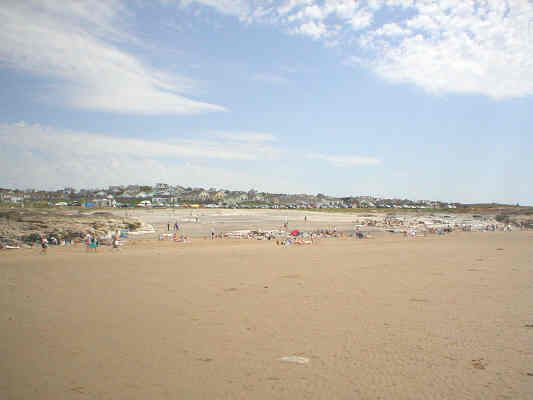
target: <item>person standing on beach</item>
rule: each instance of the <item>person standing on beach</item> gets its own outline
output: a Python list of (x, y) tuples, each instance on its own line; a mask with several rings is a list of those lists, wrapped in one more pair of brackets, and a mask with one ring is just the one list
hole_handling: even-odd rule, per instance
[(117, 251), (118, 249), (119, 236), (119, 232), (117, 229), (114, 234), (112, 240), (112, 250), (116, 249)]
[(85, 238), (85, 242), (87, 250), (88, 251), (89, 251), (92, 240), (91, 234), (89, 233), (88, 232)]
[(43, 237), (42, 235), (41, 240), (41, 249), (40, 254), (44, 255), (47, 254), (48, 242), (44, 235)]
[(215, 238), (216, 232), (215, 234), (215, 229), (213, 226), (211, 229), (211, 239), (214, 240)]
[(178, 222), (177, 220), (174, 225), (174, 229), (175, 231), (179, 231), (179, 227)]
[(94, 236), (95, 237), (91, 237), (91, 239), (90, 243), (89, 248), (94, 250), (95, 254), (97, 251), (97, 249), (99, 245), (98, 239)]

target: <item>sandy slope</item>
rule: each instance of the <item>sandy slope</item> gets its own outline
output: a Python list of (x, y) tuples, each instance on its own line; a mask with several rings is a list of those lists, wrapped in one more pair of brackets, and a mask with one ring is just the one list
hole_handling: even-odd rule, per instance
[[(327, 239), (314, 246), (279, 248), (271, 242), (198, 240), (188, 245), (141, 241), (114, 254), (107, 248), (97, 254), (88, 254), (82, 249), (50, 249), (48, 256), (38, 256), (38, 250), (24, 250), (0, 255), (0, 399), (431, 399), (533, 399), (533, 339), (533, 298), (533, 232), (496, 233), (458, 233), (445, 237), (431, 237), (409, 241), (396, 236), (363, 241)], [(278, 358), (293, 355), (309, 358), (307, 365), (284, 362)]]

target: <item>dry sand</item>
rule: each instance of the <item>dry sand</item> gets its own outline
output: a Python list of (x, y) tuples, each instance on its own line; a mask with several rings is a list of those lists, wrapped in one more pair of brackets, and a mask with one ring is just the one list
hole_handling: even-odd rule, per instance
[[(279, 248), (267, 241), (195, 240), (191, 245), (139, 240), (115, 253), (104, 247), (96, 254), (87, 254), (83, 248), (51, 248), (47, 256), (39, 256), (37, 249), (0, 253), (0, 399), (431, 399), (533, 399), (533, 287), (533, 232), (461, 233), (410, 240), (395, 235), (372, 240), (325, 239), (313, 246)], [(305, 365), (279, 360), (286, 356), (299, 356), (309, 360)]]

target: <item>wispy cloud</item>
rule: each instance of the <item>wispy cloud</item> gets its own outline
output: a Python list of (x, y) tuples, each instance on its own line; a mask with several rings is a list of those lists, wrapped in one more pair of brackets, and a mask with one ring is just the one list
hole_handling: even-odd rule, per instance
[(365, 157), (346, 155), (332, 155), (315, 153), (306, 154), (308, 159), (320, 160), (328, 162), (337, 167), (351, 167), (365, 165), (377, 165), (381, 163), (381, 159), (370, 157)]
[[(245, 19), (251, 12), (252, 6), (247, 0), (182, 0), (178, 0), (182, 6), (186, 7), (194, 3), (202, 5), (211, 7), (224, 14), (236, 16), (241, 19)], [(167, 2), (170, 0), (165, 0), (163, 1)]]
[[(396, 83), (412, 83), (432, 93), (444, 93), (448, 92), (481, 94), (497, 99), (501, 99), (533, 95), (533, 1), (523, 0), (488, 0), (484, 1), (466, 0), (428, 1), (402, 0), (326, 0), (289, 0), (265, 2), (239, 0), (228, 14), (239, 15), (239, 19), (251, 23), (264, 23), (277, 25), (287, 33), (306, 36), (330, 46), (339, 46), (352, 62), (368, 68), (384, 79)], [(213, 7), (222, 12), (228, 2), (223, 0), (188, 0)], [(394, 15), (394, 21), (375, 17), (384, 13)]]
[(307, 154), (287, 149), (273, 134), (254, 132), (208, 132), (186, 139), (149, 140), (136, 138), (118, 137), (90, 132), (71, 131), (43, 125), (20, 122), (15, 124), (0, 124), (0, 170), (4, 171), (0, 179), (0, 187), (26, 185), (30, 187), (46, 187), (67, 185), (93, 187), (97, 185), (156, 181), (161, 179), (194, 185), (203, 184), (218, 186), (223, 184), (229, 187), (247, 187), (251, 185), (290, 190), (301, 187), (302, 182), (292, 181), (285, 173), (283, 165), (276, 162), (277, 173), (267, 167), (271, 175), (256, 167), (262, 163), (266, 166), (273, 166), (272, 161), (280, 160), (283, 155), (288, 159), (298, 159), (305, 158), (325, 161), (339, 167), (350, 167), (358, 165), (375, 165), (381, 162), (375, 158), (318, 154)]
[[(37, 151), (51, 155), (66, 154), (70, 157), (86, 157), (106, 155), (128, 155), (139, 159), (143, 158), (164, 159), (210, 159), (247, 161), (273, 157), (280, 149), (275, 149), (261, 142), (274, 140), (274, 136), (266, 134), (224, 132), (217, 135), (223, 139), (216, 140), (210, 139), (206, 136), (198, 139), (150, 140), (134, 138), (124, 138), (86, 132), (77, 132), (62, 130), (37, 124), (16, 123), (18, 124), (0, 124), (0, 144), (7, 146), (23, 146), (22, 151)], [(234, 145), (235, 140), (240, 141), (239, 146)], [(225, 139), (233, 139), (231, 142)]]
[[(222, 136), (214, 138), (210, 133), (194, 139), (148, 140), (135, 138), (113, 137), (108, 135), (64, 130), (37, 124), (27, 124), (22, 122), (15, 124), (0, 124), (0, 169), (4, 172), (0, 178), (0, 186), (17, 186), (21, 184), (37, 187), (47, 187), (58, 185), (92, 186), (102, 184), (133, 182), (148, 182), (168, 178), (175, 182), (185, 181), (189, 184), (242, 185), (260, 181), (265, 177), (254, 177), (234, 165), (253, 165), (257, 162), (276, 160), (285, 149), (266, 143), (275, 139), (272, 135), (240, 132), (233, 134), (226, 132)], [(216, 183), (217, 178), (224, 179)]]
[(193, 114), (214, 111), (224, 111), (223, 107), (188, 98), (183, 95), (193, 93), (192, 80), (172, 75), (146, 66), (134, 56), (118, 48), (115, 43), (127, 41), (135, 45), (136, 39), (120, 27), (124, 25), (124, 19), (128, 14), (128, 10), (121, 1), (113, 0), (104, 2), (95, 0), (70, 2), (29, 0), (24, 2), (9, 0), (0, 5), (0, 61), (11, 68), (28, 71), (36, 75), (57, 78), (56, 92), (53, 96), (41, 97), (43, 101), (60, 102), (74, 108), (109, 111), (119, 113), (150, 114)]

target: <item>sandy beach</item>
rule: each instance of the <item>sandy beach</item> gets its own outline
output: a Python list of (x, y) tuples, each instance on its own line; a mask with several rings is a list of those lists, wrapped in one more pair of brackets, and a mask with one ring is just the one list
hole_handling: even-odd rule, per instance
[(116, 252), (103, 247), (94, 255), (80, 246), (72, 248), (51, 247), (47, 255), (41, 257), (37, 248), (0, 253), (0, 352), (0, 399), (417, 399), (532, 399), (533, 391), (533, 232), (515, 232), (456, 233), (408, 240), (399, 235), (384, 235), (372, 240), (324, 239), (312, 246), (277, 246), (271, 241), (194, 239), (190, 244), (151, 240), (133, 241)]

